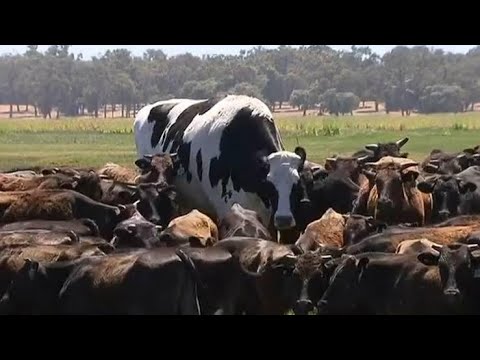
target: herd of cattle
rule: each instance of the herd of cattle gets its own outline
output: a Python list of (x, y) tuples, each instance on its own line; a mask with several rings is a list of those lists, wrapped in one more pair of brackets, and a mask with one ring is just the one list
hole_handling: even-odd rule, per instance
[(472, 147), (454, 154), (434, 149), (422, 163), (414, 162), (401, 150), (409, 138), (393, 142), (369, 144), (363, 149), (347, 156), (331, 156), (322, 165), (308, 161), (306, 150), (299, 146), (292, 152), (285, 151), (277, 128), (267, 107), (257, 99), (241, 96), (229, 96), (219, 101), (176, 99), (147, 105), (138, 114), (134, 125), (138, 159), (132, 169), (111, 163), (100, 168), (52, 167), (8, 170), (0, 174), (0, 314), (284, 314), (290, 311), (303, 314), (480, 314), (480, 146)]

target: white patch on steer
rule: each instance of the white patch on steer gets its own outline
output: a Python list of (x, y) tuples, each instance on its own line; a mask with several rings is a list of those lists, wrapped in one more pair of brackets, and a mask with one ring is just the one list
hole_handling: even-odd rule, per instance
[(275, 226), (280, 225), (276, 222), (281, 218), (290, 218), (290, 226), (295, 226), (295, 221), (291, 211), (290, 196), (292, 188), (300, 180), (300, 176), (298, 170), (301, 160), (300, 156), (291, 152), (284, 151), (280, 152), (274, 153), (268, 157), (268, 162), (270, 165), (270, 170), (266, 179), (273, 184), (278, 193), (278, 207), (274, 217)]

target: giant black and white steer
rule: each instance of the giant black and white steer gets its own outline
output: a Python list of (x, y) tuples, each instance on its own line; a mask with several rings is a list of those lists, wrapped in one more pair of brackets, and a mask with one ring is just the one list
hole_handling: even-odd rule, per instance
[(189, 204), (214, 218), (223, 218), (235, 202), (245, 208), (257, 211), (263, 220), (268, 224), (273, 213), (273, 223), (278, 230), (290, 229), (296, 226), (295, 214), (300, 206), (307, 206), (308, 202), (304, 182), (301, 176), (306, 158), (305, 149), (298, 147), (294, 153), (285, 150), (278, 130), (268, 107), (258, 99), (245, 96), (230, 95), (217, 102), (209, 100), (174, 99), (159, 102), (145, 106), (138, 112), (134, 125), (135, 138), (138, 156), (143, 159), (149, 155), (166, 153), (178, 155), (179, 166), (174, 182), (179, 193)]

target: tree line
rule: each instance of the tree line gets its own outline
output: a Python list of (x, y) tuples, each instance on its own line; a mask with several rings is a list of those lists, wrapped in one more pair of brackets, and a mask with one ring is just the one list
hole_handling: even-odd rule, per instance
[(20, 111), (20, 106), (33, 107), (35, 116), (51, 117), (54, 109), (58, 116), (76, 116), (88, 113), (96, 117), (107, 117), (107, 111), (115, 111), (119, 105), (123, 117), (131, 117), (144, 104), (174, 97), (195, 98), (221, 97), (227, 94), (241, 94), (259, 97), (274, 110), (287, 102), (301, 110), (317, 109), (319, 113), (349, 114), (367, 100), (375, 102), (375, 111), (379, 110), (378, 105), (384, 102), (386, 112), (399, 111), (408, 116), (412, 111), (425, 113), (444, 112), (460, 112), (473, 110), (474, 104), (480, 101), (480, 45), (465, 54), (446, 53), (442, 50), (419, 46), (412, 47), (398, 46), (381, 57), (368, 47), (353, 46), (349, 51), (337, 51), (327, 46), (317, 45), (298, 47), (281, 46), (274, 50), (258, 47), (232, 55), (193, 56), (189, 53), (170, 57), (160, 50), (149, 49), (141, 56), (134, 56), (127, 49), (108, 50), (101, 56), (86, 60), (71, 53), (69, 45), (52, 45), (42, 54), (36, 45), (29, 45), (25, 53), (20, 55), (8, 54), (0, 57), (0, 103), (10, 105), (10, 118), (14, 111)]

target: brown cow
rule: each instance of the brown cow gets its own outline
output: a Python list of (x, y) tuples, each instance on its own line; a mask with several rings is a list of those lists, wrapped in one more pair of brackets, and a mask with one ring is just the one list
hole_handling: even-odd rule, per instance
[(214, 245), (219, 239), (217, 226), (208, 216), (195, 209), (185, 215), (177, 217), (170, 222), (165, 230), (160, 235), (160, 240), (170, 246), (174, 246), (189, 243), (193, 246), (205, 247)]
[(372, 235), (353, 245), (345, 248), (345, 252), (349, 254), (359, 254), (367, 252), (388, 252), (392, 253), (396, 251), (397, 247), (402, 241), (409, 240), (420, 239), (424, 238), (441, 245), (457, 242), (466, 242), (471, 235), (480, 230), (480, 225), (473, 225), (471, 226), (457, 226), (435, 227), (421, 227), (409, 228), (398, 226), (390, 227), (380, 234)]
[(158, 183), (171, 185), (174, 179), (177, 165), (178, 165), (178, 158), (177, 154), (158, 154), (154, 155), (148, 155), (141, 159), (136, 160), (135, 164), (141, 169), (142, 173), (138, 180), (139, 183)]
[(65, 245), (79, 242), (80, 240), (77, 234), (73, 231), (65, 232), (55, 232), (48, 230), (24, 230), (20, 231), (0, 231), (0, 248), (11, 247), (18, 247), (32, 245)]
[(384, 229), (386, 225), (370, 217), (359, 215), (343, 215), (336, 212), (331, 208), (319, 219), (309, 224), (304, 232), (295, 244), (305, 252), (315, 250), (319, 248), (323, 248), (327, 249), (338, 248), (351, 245), (358, 242), (362, 239), (371, 234)]
[(93, 219), (98, 226), (103, 237), (107, 239), (111, 239), (113, 230), (117, 223), (125, 219), (126, 213), (126, 208), (122, 206), (116, 207), (103, 204), (95, 201), (82, 194), (69, 190), (36, 190), (24, 192), (12, 192), (0, 193), (0, 210), (4, 210), (3, 214), (0, 219), (4, 223), (27, 220), (41, 219), (42, 220), (68, 220), (88, 217)]
[(383, 158), (379, 162), (375, 163), (365, 164), (375, 166), (375, 171), (365, 171), (365, 173), (375, 184), (370, 192), (367, 207), (368, 215), (372, 215), (375, 219), (383, 221), (388, 224), (409, 223), (423, 225), (430, 221), (432, 210), (432, 201), (431, 194), (424, 194), (418, 190), (416, 182), (419, 175), (418, 163), (408, 159)]
[(100, 200), (101, 196), (100, 180), (93, 171), (89, 173), (81, 173), (80, 175), (70, 176), (59, 174), (43, 176), (36, 176), (28, 178), (0, 175), (0, 191), (25, 191), (37, 189), (68, 189), (75, 190), (95, 200)]
[(219, 228), (219, 238), (223, 239), (231, 237), (250, 237), (268, 240), (273, 240), (267, 228), (260, 218), (258, 214), (254, 211), (243, 208), (240, 204), (235, 203), (225, 217), (220, 220), (218, 230)]
[(11, 223), (0, 226), (0, 231), (11, 231), (34, 230), (49, 230), (58, 232), (73, 231), (79, 236), (84, 235), (99, 236), (100, 232), (97, 224), (92, 220), (88, 218), (83, 219), (65, 220), (54, 221), (56, 220), (39, 220), (23, 221)]
[(304, 252), (314, 250), (321, 246), (334, 246), (339, 248), (343, 246), (343, 234), (345, 227), (346, 220), (345, 216), (336, 212), (330, 207), (320, 219), (313, 222), (308, 225), (304, 232), (299, 238), (295, 244), (303, 250)]
[(96, 172), (103, 178), (107, 178), (118, 182), (127, 183), (135, 183), (138, 181), (140, 174), (134, 169), (129, 168), (113, 163), (107, 163), (100, 169)]

